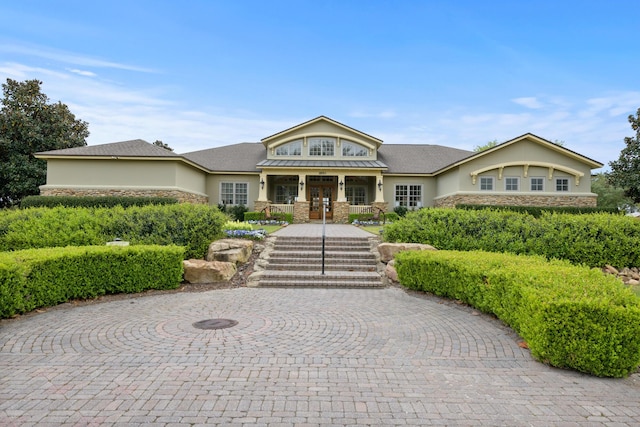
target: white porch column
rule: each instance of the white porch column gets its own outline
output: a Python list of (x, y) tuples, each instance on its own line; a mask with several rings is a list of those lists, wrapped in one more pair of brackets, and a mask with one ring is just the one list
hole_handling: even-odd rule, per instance
[(259, 186), (259, 190), (258, 201), (260, 201), (264, 202), (268, 201), (267, 194), (268, 184), (267, 175), (261, 173), (260, 175)]
[(297, 201), (301, 202), (305, 202), (307, 201), (306, 196), (306, 175), (299, 175), (298, 188), (298, 196)]
[[(345, 188), (346, 190), (346, 176), (344, 175), (338, 175), (338, 187), (337, 202), (347, 202)], [(344, 185), (340, 185), (341, 182)]]
[(377, 203), (384, 203), (384, 185), (383, 187), (384, 182), (381, 174), (380, 174), (376, 177), (375, 190), (375, 194), (376, 194), (374, 202)]

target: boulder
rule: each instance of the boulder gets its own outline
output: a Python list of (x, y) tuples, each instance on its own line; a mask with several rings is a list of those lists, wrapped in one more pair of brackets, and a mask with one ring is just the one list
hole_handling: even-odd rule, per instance
[(378, 245), (378, 249), (382, 262), (387, 263), (392, 260), (397, 253), (402, 251), (411, 250), (436, 250), (434, 247), (426, 244), (408, 243), (382, 243)]
[(184, 280), (190, 283), (209, 283), (229, 281), (235, 274), (237, 270), (236, 265), (230, 262), (214, 261), (209, 261), (198, 259), (183, 260), (184, 272)]
[(398, 283), (399, 281), (396, 269), (395, 268), (395, 262), (396, 261), (392, 260), (387, 263), (385, 270), (385, 274), (389, 281), (393, 283)]
[(240, 239), (221, 239), (210, 244), (206, 258), (207, 261), (217, 261), (230, 262), (236, 265), (246, 263), (249, 259), (253, 250), (254, 242), (250, 240)]

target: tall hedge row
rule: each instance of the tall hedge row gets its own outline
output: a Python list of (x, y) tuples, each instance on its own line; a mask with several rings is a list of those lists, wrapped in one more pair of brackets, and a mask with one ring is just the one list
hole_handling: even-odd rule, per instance
[(507, 252), (517, 254), (541, 255), (550, 259), (564, 259), (576, 264), (585, 264), (591, 267), (601, 267), (608, 264), (618, 267), (640, 266), (640, 251), (637, 243), (640, 239), (640, 221), (616, 214), (592, 214), (578, 215), (543, 212), (539, 218), (525, 213), (494, 210), (430, 209), (423, 209), (408, 213), (405, 217), (387, 226), (383, 238), (389, 242), (427, 243), (439, 249), (464, 251), (479, 250), (491, 252)]
[(129, 241), (132, 245), (139, 244), (177, 245), (186, 247), (185, 257), (190, 258), (203, 258), (210, 242), (221, 237), (223, 232), (222, 227), (228, 218), (216, 208), (205, 205), (179, 204), (171, 204), (108, 208), (67, 208), (63, 207), (45, 208), (34, 208), (19, 210), (0, 210), (0, 251), (10, 251), (34, 248), (95, 245), (102, 245), (116, 238)]
[(120, 206), (124, 207), (137, 206), (143, 206), (153, 204), (157, 204), (161, 205), (178, 203), (178, 199), (166, 197), (142, 197), (120, 196), (27, 196), (20, 201), (20, 208), (49, 207), (56, 207), (60, 206), (67, 207), (109, 207)]
[(176, 246), (91, 246), (83, 247), (49, 248), (7, 252), (0, 252), (0, 318), (5, 318), (41, 307), (49, 306), (75, 299), (86, 299), (106, 294), (139, 292), (149, 289), (173, 289), (178, 287), (182, 280), (183, 268), (184, 248)]
[(436, 251), (408, 252), (396, 254), (396, 267), (401, 284), (410, 288), (464, 301), (485, 312), (493, 313), (510, 326), (525, 339), (534, 357), (551, 365), (570, 368), (600, 376), (620, 377), (627, 375), (640, 365), (640, 300), (616, 278), (604, 275), (597, 269), (571, 265), (566, 261), (548, 261), (544, 258), (482, 252)]

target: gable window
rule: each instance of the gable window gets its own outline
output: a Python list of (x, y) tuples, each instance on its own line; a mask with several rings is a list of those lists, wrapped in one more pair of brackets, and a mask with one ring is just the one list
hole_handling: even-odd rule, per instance
[(567, 178), (556, 178), (556, 191), (561, 192), (568, 192), (569, 190), (569, 179)]
[(408, 208), (419, 208), (423, 206), (422, 199), (422, 185), (395, 185), (395, 206), (404, 206)]
[(480, 190), (487, 191), (492, 191), (494, 188), (494, 178), (492, 177), (480, 177)]
[(232, 182), (221, 182), (220, 193), (221, 202), (226, 205), (247, 205), (248, 197), (248, 183)]
[(310, 138), (308, 144), (309, 142), (309, 156), (327, 156), (331, 157), (335, 155), (335, 150), (336, 138)]
[(276, 156), (301, 156), (302, 152), (302, 140), (297, 140), (282, 145), (277, 147), (275, 152)]
[(519, 189), (519, 178), (517, 177), (506, 177), (505, 180), (505, 191), (518, 191)]
[(347, 157), (364, 157), (368, 156), (368, 149), (363, 146), (349, 141), (343, 140), (342, 143), (342, 156)]
[(530, 180), (530, 191), (544, 191), (544, 178), (538, 177), (532, 177)]

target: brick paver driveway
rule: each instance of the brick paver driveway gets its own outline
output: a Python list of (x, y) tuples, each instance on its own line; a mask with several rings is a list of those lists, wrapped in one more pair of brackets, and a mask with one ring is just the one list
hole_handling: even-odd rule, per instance
[[(518, 338), (492, 318), (448, 302), (413, 295), (396, 288), (377, 289), (263, 289), (239, 288), (198, 293), (166, 294), (60, 309), (0, 324), (0, 425), (259, 425), (278, 426), (301, 425), (564, 425), (640, 425), (640, 391), (638, 374), (622, 380), (601, 379), (536, 363), (518, 344)], [(235, 327), (218, 330), (199, 330), (192, 323), (210, 318), (230, 318), (240, 322)]]

